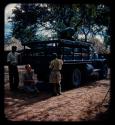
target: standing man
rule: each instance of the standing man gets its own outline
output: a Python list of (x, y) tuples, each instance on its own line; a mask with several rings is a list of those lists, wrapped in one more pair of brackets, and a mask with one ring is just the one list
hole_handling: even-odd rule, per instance
[(17, 47), (16, 46), (12, 46), (12, 51), (10, 52), (9, 53), (7, 57), (7, 60), (9, 68), (9, 75), (10, 89), (12, 91), (16, 91), (18, 87), (19, 83), (19, 75), (17, 66), (18, 62), (18, 57), (19, 53), (17, 51), (16, 53)]
[(63, 60), (62, 59), (58, 59), (57, 56), (57, 54), (54, 54), (54, 58), (50, 63), (49, 67), (51, 70), (50, 77), (49, 78), (49, 82), (52, 83), (53, 87), (53, 94), (54, 96), (59, 95), (61, 95), (61, 83), (60, 85), (61, 81), (61, 73), (60, 72), (62, 68), (63, 62)]

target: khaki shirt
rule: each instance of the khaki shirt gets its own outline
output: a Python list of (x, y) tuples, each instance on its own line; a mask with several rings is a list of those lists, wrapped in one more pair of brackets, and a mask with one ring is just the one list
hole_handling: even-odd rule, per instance
[(52, 83), (60, 83), (61, 81), (61, 75), (60, 70), (62, 69), (63, 61), (61, 59), (57, 59), (57, 58), (53, 60), (52, 60), (49, 66), (49, 67), (51, 70), (50, 77), (49, 78), (49, 82)]
[(62, 69), (63, 61), (61, 59), (57, 59), (57, 58), (53, 60), (52, 60), (50, 64), (49, 68), (53, 70), (61, 70)]

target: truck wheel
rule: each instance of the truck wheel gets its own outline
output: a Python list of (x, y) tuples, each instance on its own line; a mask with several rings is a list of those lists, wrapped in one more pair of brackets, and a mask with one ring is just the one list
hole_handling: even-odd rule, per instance
[(79, 69), (75, 69), (73, 72), (72, 77), (72, 84), (77, 87), (80, 85), (81, 81), (81, 73)]

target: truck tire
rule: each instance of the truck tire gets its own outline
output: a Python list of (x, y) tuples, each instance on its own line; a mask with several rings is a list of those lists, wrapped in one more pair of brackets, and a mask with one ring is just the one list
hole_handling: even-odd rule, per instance
[(79, 87), (79, 86), (81, 83), (81, 73), (79, 69), (75, 69), (72, 74), (72, 83), (75, 87)]

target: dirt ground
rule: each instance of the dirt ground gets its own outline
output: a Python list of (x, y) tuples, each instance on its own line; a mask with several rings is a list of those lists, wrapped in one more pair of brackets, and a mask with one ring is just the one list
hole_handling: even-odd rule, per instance
[(106, 120), (108, 117), (108, 113), (107, 113), (109, 105), (110, 95), (110, 90), (109, 92), (110, 84), (110, 80), (108, 79), (106, 80), (100, 80), (80, 87), (65, 91), (62, 92), (62, 95), (58, 96), (51, 96), (51, 94), (44, 92), (40, 92), (37, 96), (33, 96), (25, 94), (20, 92), (12, 93), (9, 90), (9, 86), (5, 84), (5, 100), (4, 102), (5, 106), (4, 113), (5, 111), (5, 116), (8, 120), (17, 121), (84, 121), (95, 120), (93, 121), (102, 120)]

